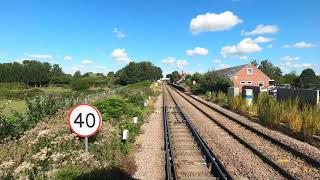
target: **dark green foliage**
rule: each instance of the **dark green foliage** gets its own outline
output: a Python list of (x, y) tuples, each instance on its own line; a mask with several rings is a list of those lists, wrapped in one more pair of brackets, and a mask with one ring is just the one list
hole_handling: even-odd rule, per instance
[(48, 63), (46, 62), (42, 62), (31, 60), (26, 60), (22, 62), (22, 64), (17, 62), (11, 63), (6, 63), (0, 64), (0, 82), (23, 82), (28, 85), (31, 86), (40, 86), (40, 87), (45, 84), (48, 84), (51, 78), (54, 77), (58, 77), (62, 75), (63, 75), (63, 73), (60, 67), (56, 64), (52, 66)]
[(79, 79), (74, 79), (71, 84), (71, 88), (76, 91), (81, 91), (86, 90), (90, 88), (90, 84), (88, 80), (89, 79), (81, 78), (77, 78)]
[(228, 87), (232, 86), (232, 81), (224, 77), (222, 77), (216, 74), (217, 73), (213, 71), (209, 71), (203, 75), (196, 73), (191, 77), (192, 81), (196, 81), (196, 83), (195, 85), (191, 85), (191, 91), (195, 94), (202, 94), (207, 92), (208, 91), (213, 91), (217, 92), (221, 91), (223, 92), (227, 92)]
[(260, 70), (270, 78), (275, 80), (277, 84), (280, 79), (282, 75), (282, 72), (280, 68), (273, 65), (270, 61), (266, 60), (263, 60), (258, 67), (259, 71)]
[(315, 73), (312, 69), (308, 68), (308, 69), (303, 70), (300, 76), (295, 80), (295, 84), (297, 87), (306, 88), (310, 88), (318, 86), (319, 84), (320, 83), (318, 78)]
[(284, 75), (281, 80), (281, 84), (289, 84), (293, 86), (295, 82), (296, 82), (298, 77), (295, 72), (290, 72), (292, 73), (286, 74)]
[(100, 101), (94, 104), (99, 110), (103, 115), (103, 119), (105, 120), (109, 120), (112, 118), (120, 118), (123, 114), (127, 113), (127, 104), (125, 100), (121, 98), (111, 98), (103, 101)]
[(130, 62), (129, 64), (117, 72), (116, 75), (119, 84), (124, 85), (131, 84), (148, 80), (154, 81), (158, 79), (162, 78), (162, 71), (160, 67), (155, 66), (150, 62), (141, 62), (137, 63), (133, 62)]
[(181, 76), (178, 71), (174, 71), (170, 74), (167, 74), (166, 77), (169, 78), (170, 78), (170, 82), (173, 83), (174, 83), (181, 79)]
[(80, 71), (76, 71), (73, 76), (73, 78), (81, 78), (82, 76), (81, 77), (81, 72)]

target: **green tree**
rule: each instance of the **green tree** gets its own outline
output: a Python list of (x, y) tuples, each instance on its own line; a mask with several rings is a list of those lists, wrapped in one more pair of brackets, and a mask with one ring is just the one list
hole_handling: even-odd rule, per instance
[(155, 66), (150, 62), (141, 62), (137, 63), (133, 62), (131, 62), (123, 68), (118, 71), (117, 71), (116, 75), (118, 78), (118, 83), (122, 85), (125, 85), (144, 81), (148, 80), (152, 80), (153, 81), (162, 78), (162, 71), (160, 67)]
[(73, 78), (81, 78), (82, 76), (80, 71), (76, 71), (73, 76)]
[(78, 79), (74, 79), (71, 84), (71, 88), (76, 91), (81, 91), (86, 90), (90, 88), (90, 84), (88, 80), (89, 79), (83, 78), (76, 78)]
[(282, 72), (280, 68), (273, 65), (270, 61), (266, 60), (263, 60), (262, 62), (261, 60), (261, 64), (258, 66), (258, 70), (259, 69), (264, 73), (270, 78), (275, 80), (276, 83), (280, 83), (278, 82), (280, 81), (282, 76)]
[(227, 78), (219, 76), (216, 72), (212, 71), (208, 71), (208, 72), (204, 74), (202, 79), (200, 81), (200, 86), (203, 91), (203, 92), (210, 91), (216, 91), (216, 92), (220, 91), (227, 92), (228, 88), (229, 87), (233, 85), (232, 81)]
[(173, 83), (174, 83), (181, 79), (181, 75), (180, 74), (178, 71), (174, 71), (170, 74), (167, 74), (166, 77), (169, 78), (170, 78), (170, 82)]
[(295, 85), (301, 88), (310, 88), (319, 86), (319, 80), (315, 73), (313, 69), (309, 68), (306, 69), (305, 68), (295, 82)]
[(296, 74), (296, 72), (292, 71), (294, 72), (288, 73), (290, 74), (285, 74), (282, 78), (281, 80), (282, 84), (287, 84), (294, 85), (295, 82), (298, 77)]
[(258, 67), (258, 63), (256, 59), (253, 59), (250, 63), (257, 67)]

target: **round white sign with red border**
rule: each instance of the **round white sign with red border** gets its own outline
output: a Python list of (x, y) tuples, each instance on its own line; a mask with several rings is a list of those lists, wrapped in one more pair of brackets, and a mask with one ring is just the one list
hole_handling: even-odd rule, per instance
[(89, 137), (95, 134), (99, 131), (102, 121), (101, 114), (98, 110), (97, 108), (90, 104), (80, 104), (72, 108), (69, 114), (68, 120), (69, 124), (71, 130), (79, 136), (82, 137)]

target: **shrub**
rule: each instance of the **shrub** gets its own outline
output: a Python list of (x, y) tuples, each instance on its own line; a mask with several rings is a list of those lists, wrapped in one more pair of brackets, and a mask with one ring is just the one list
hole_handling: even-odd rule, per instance
[(24, 83), (18, 82), (14, 82), (16, 83), (0, 83), (0, 87), (3, 88), (11, 90), (22, 90), (27, 88), (27, 85)]
[(94, 104), (100, 111), (103, 115), (103, 119), (105, 119), (109, 120), (112, 118), (119, 118), (123, 115), (127, 113), (127, 105), (125, 100), (121, 98), (113, 97), (115, 98), (112, 98), (104, 100), (94, 103)]
[(303, 135), (308, 138), (312, 137), (312, 135), (316, 134), (320, 127), (319, 125), (320, 121), (319, 113), (319, 109), (316, 109), (318, 108), (313, 106), (307, 105), (303, 107), (302, 114), (302, 123), (303, 121), (302, 129)]
[(219, 92), (216, 96), (215, 102), (220, 105), (220, 106), (225, 107), (228, 105), (228, 98), (225, 93), (224, 93), (220, 91)]
[(70, 165), (72, 166), (67, 166), (58, 170), (56, 174), (56, 177), (54, 178), (61, 180), (71, 180), (75, 179), (75, 178), (80, 176), (84, 171), (84, 169), (79, 169), (79, 166), (74, 166)]
[(45, 93), (45, 92), (39, 89), (33, 88), (34, 89), (17, 90), (4, 89), (0, 89), (0, 98), (9, 99), (21, 99), (32, 98), (36, 96), (44, 95)]
[(61, 107), (65, 106), (65, 102), (62, 100), (52, 97), (47, 97), (42, 96), (40, 97), (36, 97), (35, 99), (31, 100), (27, 100), (27, 108), (26, 112), (21, 113), (15, 112), (14, 111), (12, 115), (3, 116), (5, 115), (0, 115), (0, 139), (2, 139), (8, 136), (10, 136), (14, 137), (19, 135), (25, 131), (34, 127), (39, 121), (43, 120), (44, 117), (54, 115)]
[(228, 103), (231, 110), (241, 114), (242, 115), (249, 117), (251, 116), (250, 113), (250, 107), (248, 106), (246, 101), (241, 96), (238, 96), (230, 98), (229, 103)]
[(71, 84), (71, 88), (76, 91), (81, 91), (86, 90), (90, 88), (90, 84), (88, 80), (83, 78), (78, 78), (80, 79), (74, 79)]
[(293, 101), (285, 103), (286, 105), (286, 109), (284, 121), (288, 124), (289, 129), (295, 133), (297, 133), (301, 131), (302, 125), (302, 118), (301, 113), (299, 109), (299, 102), (297, 99)]

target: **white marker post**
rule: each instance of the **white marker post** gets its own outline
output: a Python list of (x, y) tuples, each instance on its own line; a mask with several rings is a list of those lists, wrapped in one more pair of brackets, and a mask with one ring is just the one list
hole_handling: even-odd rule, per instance
[(85, 144), (85, 151), (87, 154), (88, 150), (88, 137), (92, 136), (98, 132), (101, 126), (102, 122), (101, 113), (93, 106), (89, 104), (79, 104), (72, 109), (69, 115), (68, 122), (69, 120), (69, 126), (71, 130), (79, 136), (84, 138)]

